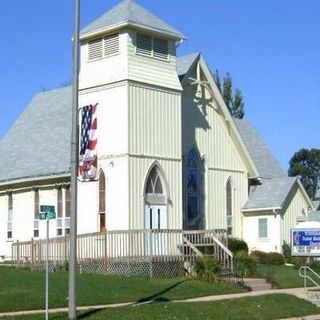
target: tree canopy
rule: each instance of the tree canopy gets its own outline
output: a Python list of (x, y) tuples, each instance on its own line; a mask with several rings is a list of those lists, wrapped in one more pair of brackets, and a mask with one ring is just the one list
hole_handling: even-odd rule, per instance
[(289, 163), (290, 165), (288, 172), (288, 176), (295, 176), (299, 177), (303, 185), (311, 199), (314, 199), (316, 192), (320, 185), (320, 149), (301, 149), (293, 155)]
[(244, 107), (243, 96), (240, 90), (239, 89), (235, 89), (234, 93), (233, 90), (233, 82), (232, 78), (228, 72), (221, 83), (221, 81), (219, 73), (217, 69), (212, 75), (215, 82), (217, 86), (232, 117), (241, 119), (245, 116)]

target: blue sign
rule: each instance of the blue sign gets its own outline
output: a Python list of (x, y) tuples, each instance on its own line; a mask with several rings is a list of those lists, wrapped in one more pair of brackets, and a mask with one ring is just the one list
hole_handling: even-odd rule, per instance
[(320, 229), (292, 229), (291, 232), (291, 237), (292, 255), (303, 256), (320, 256)]

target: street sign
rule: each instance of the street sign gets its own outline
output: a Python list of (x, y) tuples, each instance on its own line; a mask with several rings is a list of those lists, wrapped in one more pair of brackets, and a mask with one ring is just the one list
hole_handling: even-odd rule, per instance
[(56, 218), (55, 207), (56, 206), (42, 205), (40, 207), (39, 219), (42, 220), (44, 220), (48, 218), (49, 219), (54, 219)]
[(316, 229), (302, 228), (300, 229), (296, 228), (291, 230), (291, 237), (292, 255), (297, 256), (320, 256), (320, 229)]

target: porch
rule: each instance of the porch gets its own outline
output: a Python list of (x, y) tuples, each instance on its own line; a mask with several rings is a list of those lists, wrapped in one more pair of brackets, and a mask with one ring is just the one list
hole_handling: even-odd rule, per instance
[[(127, 275), (135, 275), (155, 277), (184, 275), (191, 272), (196, 258), (206, 256), (214, 258), (220, 261), (224, 269), (232, 270), (232, 253), (228, 250), (226, 230), (222, 229), (206, 230), (196, 230), (192, 231), (169, 229), (159, 230), (141, 230), (107, 231), (100, 233), (81, 234), (77, 236), (77, 262), (78, 272)], [(45, 264), (46, 248), (46, 239), (33, 240), (22, 242), (18, 241), (12, 244), (12, 261), (16, 266), (28, 265), (33, 269), (43, 269)], [(69, 257), (69, 236), (50, 238), (48, 252), (50, 269), (53, 271), (58, 270), (67, 270)]]

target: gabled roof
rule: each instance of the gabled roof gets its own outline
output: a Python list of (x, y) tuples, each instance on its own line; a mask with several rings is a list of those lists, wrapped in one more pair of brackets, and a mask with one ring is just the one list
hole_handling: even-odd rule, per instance
[(296, 181), (296, 178), (288, 177), (281, 177), (283, 178), (263, 179), (261, 181), (261, 185), (253, 186), (250, 191), (249, 197), (247, 201), (243, 207), (243, 211), (256, 211), (269, 210), (273, 209), (278, 210), (282, 209), (288, 196)]
[(0, 175), (0, 182), (18, 180), (33, 177), (49, 176), (70, 172), (71, 116), (72, 96), (71, 87), (66, 87), (37, 94), (5, 136), (0, 143), (0, 164), (2, 168)]
[(99, 18), (95, 20), (86, 27), (81, 30), (80, 37), (83, 38), (94, 34), (121, 27), (130, 25), (139, 28), (159, 33), (178, 39), (185, 39), (186, 37), (178, 30), (168, 24), (132, 0), (122, 0), (119, 4)]
[(177, 59), (177, 73), (179, 77), (185, 75), (200, 56), (201, 54), (200, 52), (196, 52), (196, 53), (189, 54), (185, 56), (179, 57)]
[(244, 141), (247, 148), (258, 170), (260, 177), (269, 179), (272, 178), (278, 178), (282, 177), (286, 178), (288, 176), (286, 174), (279, 164), (277, 160), (273, 155), (270, 150), (252, 125), (249, 121), (242, 119), (234, 119), (237, 128), (241, 136)]

